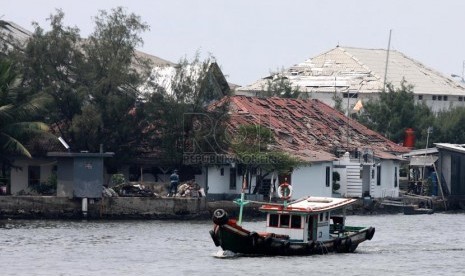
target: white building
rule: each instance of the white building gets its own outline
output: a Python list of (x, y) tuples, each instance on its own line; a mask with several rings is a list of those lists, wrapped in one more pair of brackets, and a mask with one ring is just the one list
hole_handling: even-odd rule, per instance
[(391, 83), (395, 88), (399, 88), (403, 79), (409, 84), (414, 86), (413, 91), (415, 96), (415, 100), (425, 102), (434, 112), (456, 106), (465, 106), (465, 85), (454, 80), (428, 67), (396, 50), (390, 50), (388, 59), (388, 51), (384, 49), (369, 49), (346, 47), (337, 47), (291, 67), (277, 74), (265, 77), (252, 84), (236, 89), (236, 94), (241, 95), (258, 96), (267, 87), (268, 83), (280, 78), (288, 79), (292, 87), (297, 87), (304, 97), (318, 99), (334, 107), (334, 96), (342, 97), (344, 109), (351, 107), (360, 99), (364, 101), (377, 97), (385, 87), (386, 83)]

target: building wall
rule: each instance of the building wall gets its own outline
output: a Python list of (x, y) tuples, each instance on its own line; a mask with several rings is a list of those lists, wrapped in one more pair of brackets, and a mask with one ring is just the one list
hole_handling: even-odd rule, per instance
[[(291, 178), (291, 183), (293, 187), (293, 193), (292, 198), (297, 199), (306, 196), (313, 196), (332, 197), (332, 170), (333, 165), (331, 161), (327, 162), (315, 163), (310, 166), (306, 166), (295, 169), (292, 173)], [(326, 167), (329, 167), (329, 186), (326, 186)]]
[(18, 159), (14, 161), (13, 165), (19, 169), (11, 169), (11, 186), (10, 193), (13, 195), (17, 194), (22, 191), (30, 192), (28, 185), (28, 177), (29, 173), (28, 170), (29, 166), (40, 166), (40, 182), (47, 182), (52, 173), (53, 168), (56, 164), (55, 160), (43, 159)]
[[(379, 186), (377, 180), (377, 172), (375, 169), (375, 180), (372, 186), (371, 190), (371, 195), (376, 198), (393, 197), (399, 197), (399, 162), (394, 160), (381, 160), (378, 165), (381, 166), (381, 181)], [(397, 181), (397, 184), (394, 183)]]
[(439, 159), (440, 161), (439, 166), (440, 166), (439, 170), (441, 173), (442, 177), (444, 177), (449, 193), (451, 190), (451, 156), (449, 152), (447, 151), (440, 151)]
[[(295, 199), (306, 196), (325, 196), (330, 197), (332, 188), (332, 162), (321, 162), (295, 169), (291, 175), (291, 183), (293, 187), (293, 193), (292, 198)], [(236, 195), (241, 193), (242, 189), (242, 175), (236, 175), (236, 185), (235, 189), (230, 189), (230, 166), (222, 166), (218, 167), (208, 167), (208, 194), (210, 197), (216, 195)], [(252, 176), (250, 190), (253, 191), (256, 184), (256, 176)], [(326, 167), (329, 167), (329, 186), (326, 186)], [(264, 179), (271, 179), (271, 174), (270, 174)], [(280, 184), (275, 182), (276, 188)], [(245, 192), (248, 193), (249, 189)]]
[[(240, 194), (242, 190), (243, 177), (236, 172), (235, 176), (236, 182), (235, 188), (230, 188), (230, 172), (231, 168), (228, 164), (224, 166), (214, 166), (208, 167), (207, 174), (208, 189), (207, 193), (210, 195), (217, 194)], [(256, 181), (256, 177), (254, 175), (250, 181), (251, 189), (252, 191), (255, 186)]]
[[(399, 197), (399, 169), (400, 165), (398, 161), (392, 160), (378, 160), (378, 162), (370, 165), (362, 165), (359, 163), (348, 159), (340, 158), (342, 159), (334, 162), (334, 171), (339, 172), (341, 180), (340, 181), (341, 188), (338, 192), (343, 196), (348, 197), (360, 197), (364, 196), (363, 185), (363, 181), (367, 181), (366, 185), (369, 185), (369, 195), (375, 198), (394, 197)], [(381, 172), (379, 186), (378, 183), (378, 167), (381, 167)], [(397, 185), (394, 184), (396, 180)]]

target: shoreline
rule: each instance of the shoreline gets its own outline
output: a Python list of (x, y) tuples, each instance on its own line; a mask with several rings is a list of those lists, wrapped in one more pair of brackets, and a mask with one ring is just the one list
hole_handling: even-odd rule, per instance
[[(83, 212), (81, 199), (73, 199), (50, 196), (0, 196), (0, 219), (60, 219), (69, 220), (78, 219), (101, 220), (135, 220), (139, 219), (156, 220), (185, 220), (210, 219), (215, 209), (224, 209), (230, 216), (237, 217), (239, 212), (239, 206), (232, 201), (209, 201), (205, 198), (167, 197), (117, 197), (89, 200), (87, 213)], [(403, 213), (403, 205), (387, 205), (381, 200), (369, 199), (358, 199), (356, 203), (346, 208), (346, 215), (382, 215)], [(264, 217), (263, 213), (258, 210), (262, 203), (250, 202), (243, 210), (244, 218), (252, 219)], [(443, 201), (432, 201), (434, 212), (464, 212), (459, 208), (444, 211)], [(409, 201), (408, 204), (417, 204), (421, 201)]]

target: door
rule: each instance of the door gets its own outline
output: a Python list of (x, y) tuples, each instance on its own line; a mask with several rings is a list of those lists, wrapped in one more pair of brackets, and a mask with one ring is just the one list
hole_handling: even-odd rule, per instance
[(371, 166), (369, 165), (363, 165), (362, 170), (362, 196), (368, 196), (370, 195), (371, 177)]
[(316, 241), (317, 235), (318, 216), (319, 215), (315, 215), (313, 216), (309, 216), (308, 223), (308, 241)]

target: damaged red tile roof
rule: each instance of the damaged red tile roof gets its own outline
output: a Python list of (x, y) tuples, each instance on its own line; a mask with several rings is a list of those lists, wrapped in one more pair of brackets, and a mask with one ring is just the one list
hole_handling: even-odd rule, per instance
[(348, 119), (344, 114), (316, 99), (287, 99), (274, 97), (268, 98), (262, 98), (242, 96), (231, 96), (222, 100), (222, 102), (229, 100), (230, 116), (229, 127), (234, 130), (240, 125), (257, 124), (267, 127), (273, 131), (276, 141), (276, 147), (289, 153), (295, 154), (306, 160), (330, 160), (338, 150), (371, 150), (377, 157), (386, 158), (395, 154), (408, 152), (409, 150), (389, 140), (378, 133), (367, 128), (353, 119)]

